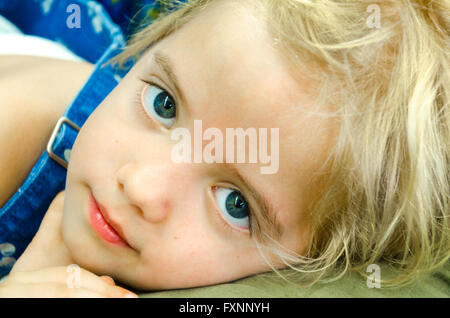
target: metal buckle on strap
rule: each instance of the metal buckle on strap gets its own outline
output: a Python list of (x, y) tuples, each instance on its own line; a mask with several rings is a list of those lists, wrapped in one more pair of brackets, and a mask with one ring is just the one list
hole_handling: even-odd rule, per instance
[[(47, 146), (46, 150), (50, 158), (54, 160), (62, 166), (67, 169), (69, 157), (71, 149), (67, 149), (65, 152), (65, 156), (66, 158), (64, 159), (60, 157), (53, 152), (53, 145), (59, 131), (61, 127), (64, 123), (68, 124), (70, 126), (78, 132), (80, 129), (78, 126), (66, 117), (62, 115), (62, 118), (61, 116), (56, 124), (48, 143)], [(69, 155), (66, 155), (66, 151), (69, 154)]]

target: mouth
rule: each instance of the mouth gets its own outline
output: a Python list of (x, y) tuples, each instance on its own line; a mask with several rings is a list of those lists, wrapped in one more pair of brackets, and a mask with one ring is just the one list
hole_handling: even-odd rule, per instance
[(104, 240), (112, 244), (123, 247), (130, 247), (125, 238), (122, 231), (121, 227), (117, 224), (112, 221), (108, 216), (106, 208), (100, 204), (98, 204), (94, 196), (91, 191), (89, 202), (89, 220), (91, 225), (97, 234)]

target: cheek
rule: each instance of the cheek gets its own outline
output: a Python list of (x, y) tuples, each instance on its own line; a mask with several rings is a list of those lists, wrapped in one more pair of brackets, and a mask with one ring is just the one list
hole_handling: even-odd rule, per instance
[(68, 178), (79, 173), (89, 171), (95, 173), (104, 170), (108, 165), (112, 164), (119, 146), (120, 138), (119, 131), (121, 131), (121, 127), (117, 127), (119, 123), (116, 118), (121, 118), (114, 114), (114, 110), (105, 100), (91, 115), (85, 123), (79, 133), (73, 147), (68, 172)]
[(142, 254), (143, 264), (138, 279), (145, 288), (160, 289), (184, 288), (222, 283), (265, 271), (267, 267), (259, 255), (255, 248), (244, 248), (234, 247), (221, 241), (210, 237), (207, 239), (200, 237), (185, 237), (181, 235), (173, 238), (170, 242), (160, 242), (157, 247), (152, 248), (150, 247)]

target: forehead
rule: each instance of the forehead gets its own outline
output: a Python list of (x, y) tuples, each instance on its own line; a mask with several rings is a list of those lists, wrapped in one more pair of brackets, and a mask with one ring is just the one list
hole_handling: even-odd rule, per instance
[[(192, 94), (204, 99), (212, 105), (231, 106), (252, 102), (254, 109), (263, 106), (275, 106), (279, 94), (275, 94), (282, 86), (286, 91), (293, 91), (295, 84), (288, 80), (283, 62), (277, 51), (273, 47), (265, 26), (261, 21), (260, 14), (256, 10), (235, 1), (219, 2), (199, 14), (179, 30), (163, 41), (162, 45), (179, 65), (180, 72), (185, 69), (192, 72), (184, 76), (198, 89), (186, 91), (187, 95)], [(261, 94), (263, 87), (266, 93)]]
[(242, 164), (242, 172), (261, 188), (272, 201), (276, 210), (297, 209), (304, 204), (306, 199), (302, 194), (307, 192), (311, 176), (324, 154), (324, 150), (329, 143), (330, 135), (327, 121), (303, 112), (312, 110), (313, 99), (304, 92), (310, 87), (308, 82), (300, 83), (289, 75), (289, 66), (275, 46), (259, 11), (236, 1), (220, 1), (199, 14), (180, 29), (157, 44), (155, 48), (164, 52), (171, 60), (182, 91), (186, 98), (192, 121), (200, 118), (203, 123), (203, 129), (214, 127), (221, 129), (238, 127), (247, 128), (279, 128), (279, 171), (272, 175), (260, 175), (259, 170), (260, 164)]

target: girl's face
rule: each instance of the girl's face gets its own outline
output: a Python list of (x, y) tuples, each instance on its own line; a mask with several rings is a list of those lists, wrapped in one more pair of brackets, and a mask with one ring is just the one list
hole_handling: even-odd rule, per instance
[[(304, 91), (310, 83), (296, 81), (289, 74), (289, 67), (274, 48), (269, 34), (252, 9), (226, 1), (211, 6), (178, 31), (152, 46), (87, 120), (80, 132), (73, 149), (68, 173), (63, 222), (63, 237), (76, 263), (98, 274), (109, 275), (130, 286), (140, 289), (170, 289), (215, 284), (270, 270), (253, 242), (267, 232), (287, 249), (303, 253), (308, 241), (308, 221), (306, 205), (321, 191), (313, 176), (324, 160), (332, 140), (331, 123), (326, 119), (302, 113), (312, 105)], [(275, 174), (261, 174), (260, 168), (268, 163), (176, 163), (172, 158), (172, 150), (179, 141), (170, 139), (174, 129), (184, 127), (194, 136), (194, 119), (202, 121), (203, 132), (210, 127), (217, 128), (226, 137), (226, 128), (268, 128), (279, 128), (279, 167)], [(283, 267), (275, 258), (275, 266)], [(105, 219), (115, 231), (104, 224)], [(98, 214), (97, 204), (103, 214)]]

